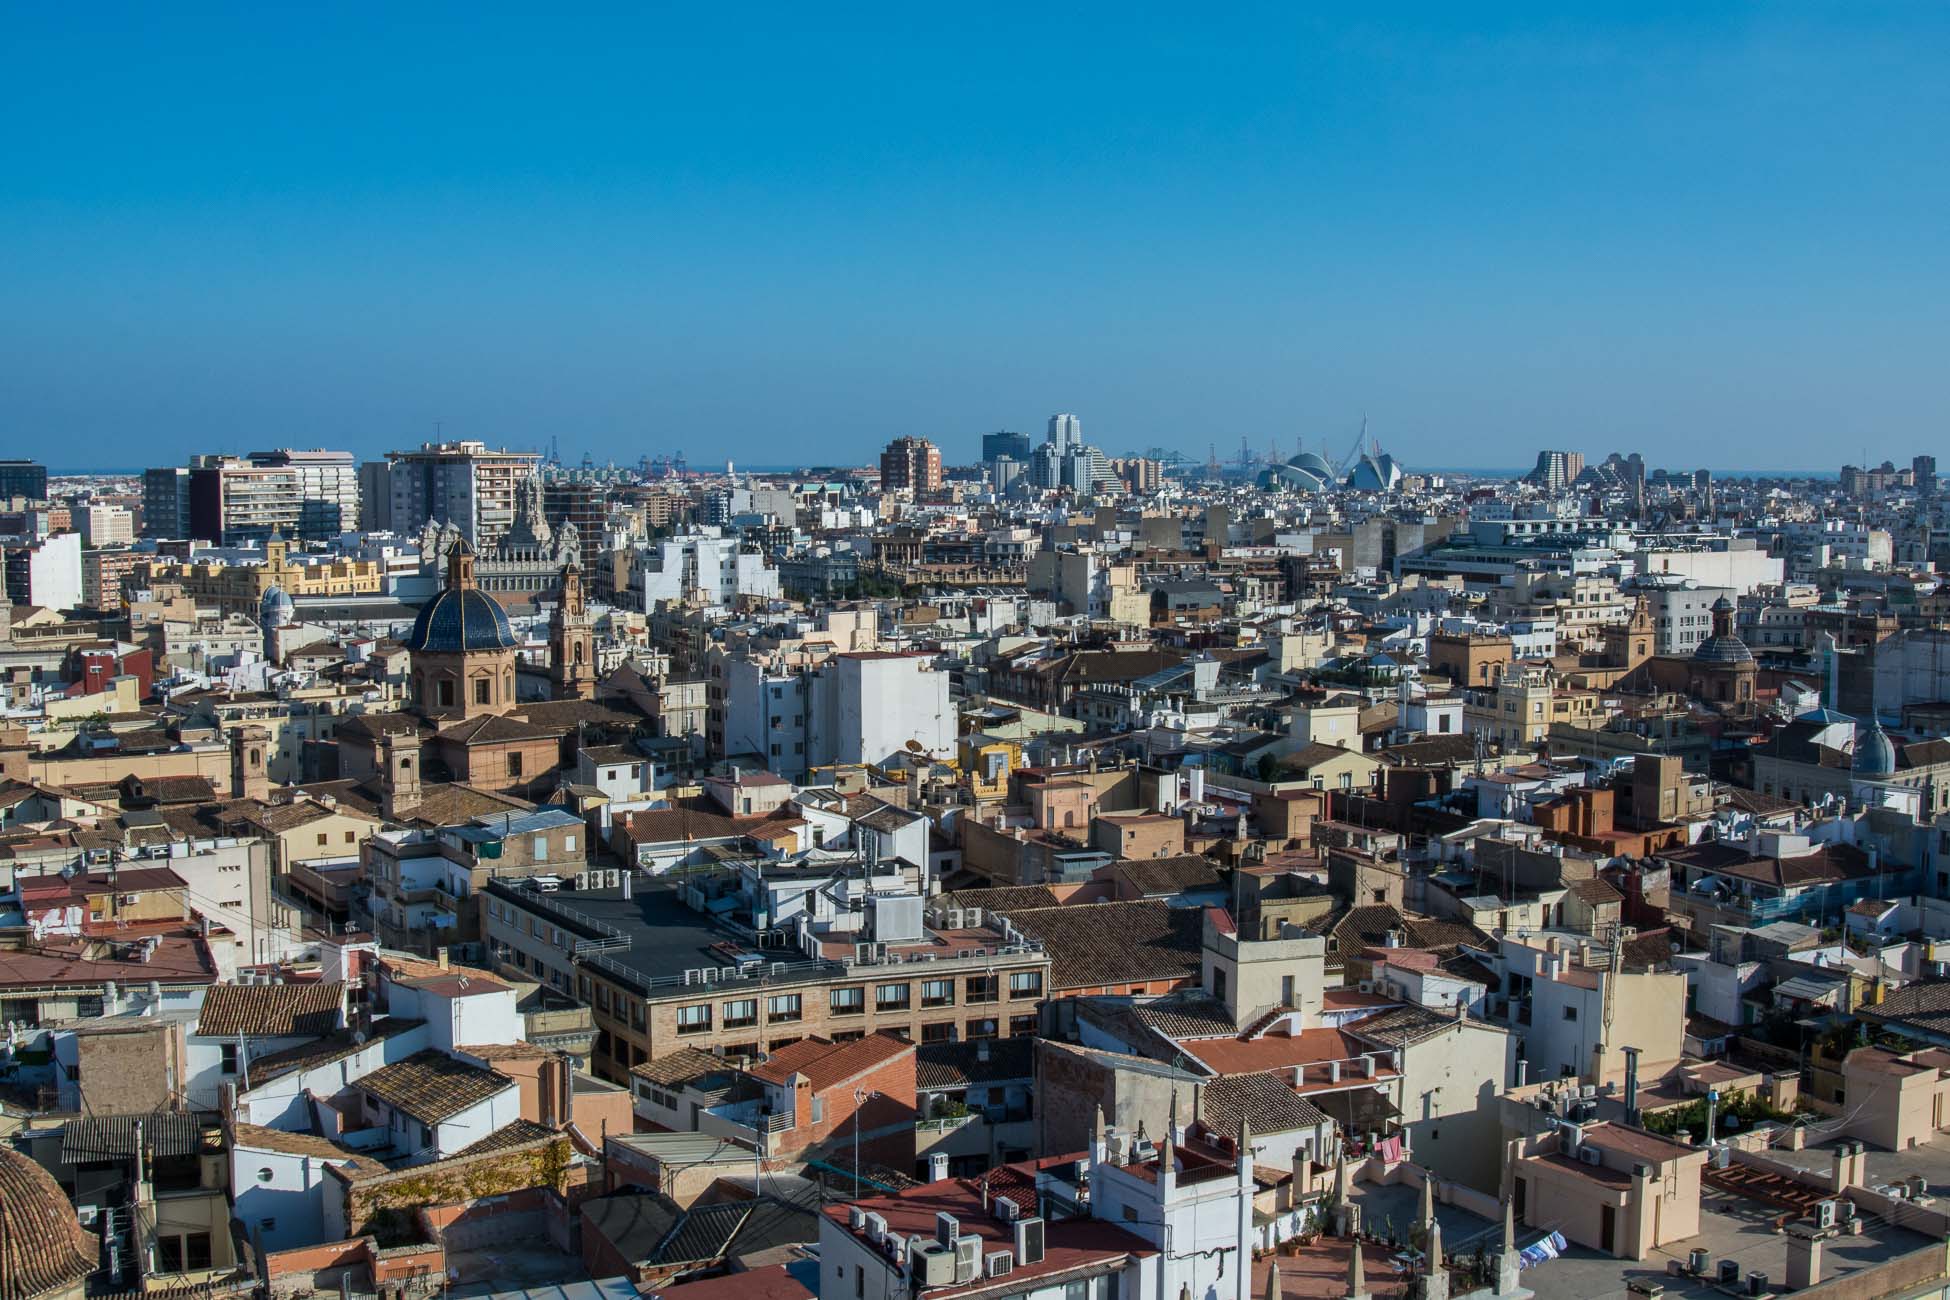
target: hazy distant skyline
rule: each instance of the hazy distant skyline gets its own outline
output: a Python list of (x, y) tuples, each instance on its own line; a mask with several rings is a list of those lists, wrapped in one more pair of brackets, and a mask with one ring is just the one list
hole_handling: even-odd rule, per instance
[(997, 427), (1041, 434), (1050, 412), (1077, 412), (1087, 439), (1114, 453), (1160, 445), (1229, 459), (1240, 445), (1348, 449), (1362, 420), (1407, 466), (1523, 467), (1541, 447), (1642, 452), (1656, 467), (1821, 468), (1936, 451), (1950, 418), (1942, 358), (1950, 328), (1942, 140), (1950, 134), (1949, 9), (1909, 3), (1697, 5), (1643, 1), (1565, 6), (1026, 7), (960, 12), (892, 7), (643, 7), (520, 16), (475, 7), (190, 13), (133, 6), (11, 7), (0, 66), (9, 147), (0, 180), (0, 451), (61, 466), (170, 464), (195, 451), (321, 444), (368, 457), (444, 434), (620, 461), (681, 450), (696, 464), (865, 463), (892, 436), (927, 435), (963, 464)]

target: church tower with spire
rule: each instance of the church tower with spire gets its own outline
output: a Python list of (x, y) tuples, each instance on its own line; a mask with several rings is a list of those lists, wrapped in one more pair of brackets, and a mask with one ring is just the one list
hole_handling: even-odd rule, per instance
[(592, 620), (588, 611), (579, 563), (572, 555), (562, 568), (556, 606), (550, 620), (551, 675), (556, 699), (591, 699), (595, 693), (596, 677)]

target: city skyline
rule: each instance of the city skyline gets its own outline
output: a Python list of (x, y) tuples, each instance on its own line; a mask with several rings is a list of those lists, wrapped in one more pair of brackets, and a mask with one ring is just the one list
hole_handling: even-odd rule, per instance
[(438, 436), (589, 450), (598, 461), (727, 445), (734, 460), (865, 460), (903, 434), (956, 442), (1075, 409), (1106, 451), (1252, 446), (1351, 442), (1361, 417), (1404, 463), (1520, 466), (1538, 445), (1641, 446), (1652, 462), (1748, 468), (1890, 458), (1946, 426), (1950, 397), (1937, 381), (1944, 247), (1933, 222), (1950, 184), (1932, 161), (1950, 109), (1932, 61), (1950, 14), (1914, 8), (1616, 6), (1485, 16), (1412, 6), (1383, 25), (1285, 8), (1254, 9), (1222, 24), (1127, 11), (852, 18), (628, 14), (548, 24), (338, 15), (98, 19), (58, 10), (16, 14), (1, 105), (22, 124), (0, 213), (15, 270), (0, 293), (0, 421), (11, 444), (82, 447), (116, 465), (212, 447), (336, 446), (366, 457)]

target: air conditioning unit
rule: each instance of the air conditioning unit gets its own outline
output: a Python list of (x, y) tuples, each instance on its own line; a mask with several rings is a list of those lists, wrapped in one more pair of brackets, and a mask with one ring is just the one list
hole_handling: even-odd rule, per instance
[(964, 913), (964, 923), (969, 928), (978, 928), (982, 923), (983, 912), (981, 908), (967, 908)]
[(963, 929), (965, 913), (963, 909), (950, 908), (946, 913), (947, 921), (947, 928), (954, 930)]
[(1838, 1209), (1837, 1202), (1832, 1199), (1825, 1199), (1815, 1203), (1815, 1219), (1818, 1227), (1823, 1229), (1832, 1228), (1836, 1224), (1838, 1217)]
[(988, 1254), (985, 1259), (985, 1276), (992, 1278), (1009, 1275), (1013, 1267), (1013, 1257), (1010, 1251), (999, 1251)]
[(954, 1249), (954, 1281), (958, 1284), (972, 1281), (981, 1275), (983, 1254), (983, 1243), (981, 1238), (973, 1236), (957, 1238)]
[(1373, 993), (1375, 989), (1374, 981), (1370, 980), (1361, 980), (1358, 984), (1358, 991), (1362, 993)]
[(848, 1214), (849, 1229), (857, 1233), (862, 1232), (865, 1226), (866, 1213), (857, 1206), (850, 1206)]
[(1577, 1154), (1579, 1161), (1587, 1165), (1598, 1166), (1602, 1164), (1602, 1153), (1597, 1147), (1586, 1145), (1580, 1145)]
[(915, 1258), (913, 1272), (922, 1287), (949, 1286), (956, 1282), (956, 1252), (952, 1249), (933, 1244), (922, 1247)]
[(886, 1222), (883, 1216), (877, 1213), (870, 1212), (863, 1215), (863, 1221), (868, 1240), (877, 1245), (882, 1243), (886, 1236)]
[(1038, 1264), (1043, 1261), (1045, 1250), (1045, 1222), (1043, 1218), (1033, 1215), (1019, 1218), (1012, 1224), (1014, 1251), (1014, 1257), (1025, 1266)]
[(992, 1205), (998, 1218), (1006, 1222), (1012, 1222), (1021, 1216), (1020, 1206), (1013, 1198), (997, 1196), (993, 1199)]
[(936, 1243), (944, 1248), (952, 1249), (959, 1236), (959, 1222), (956, 1217), (945, 1212), (936, 1212)]

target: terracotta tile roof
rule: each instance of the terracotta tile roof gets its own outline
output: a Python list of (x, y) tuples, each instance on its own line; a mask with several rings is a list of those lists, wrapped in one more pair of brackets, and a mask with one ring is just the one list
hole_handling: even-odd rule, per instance
[[(1006, 1277), (982, 1278), (960, 1286), (929, 1288), (930, 1297), (1020, 1294), (1035, 1287), (1038, 1277), (1120, 1269), (1131, 1260), (1154, 1258), (1156, 1250), (1139, 1237), (1111, 1223), (1087, 1217), (1050, 1220), (1046, 1226), (1044, 1259), (1035, 1265), (1018, 1264)], [(984, 1252), (1013, 1248), (1012, 1227), (984, 1210), (981, 1182), (966, 1177), (925, 1184), (891, 1195), (868, 1198), (851, 1203), (864, 1211), (881, 1215), (890, 1233), (933, 1239), (936, 1213), (949, 1213), (960, 1221), (962, 1235), (982, 1238)], [(993, 1168), (985, 1176), (989, 1196), (1007, 1196), (1025, 1205), (1036, 1204), (1035, 1172), (1076, 1161), (1081, 1152)], [(843, 1231), (847, 1231), (849, 1204), (833, 1204), (820, 1211)]]
[(1113, 867), (1141, 896), (1152, 897), (1173, 895), (1188, 890), (1216, 888), (1222, 883), (1215, 863), (1197, 853), (1159, 858), (1122, 860)]
[(458, 1045), (455, 1050), (483, 1061), (544, 1059), (552, 1055), (549, 1050), (535, 1043), (520, 1042), (505, 1044)]
[(976, 908), (1008, 914), (1014, 909), (1051, 907), (1059, 905), (1060, 901), (1048, 887), (1041, 885), (965, 889), (946, 892), (941, 897), (942, 906), (956, 908)]
[(1171, 1038), (1235, 1037), (1241, 1031), (1224, 1002), (1199, 990), (1180, 990), (1159, 998), (1132, 1006), (1131, 1013), (1138, 1022)]
[(914, 1051), (914, 1045), (886, 1032), (878, 1032), (865, 1038), (845, 1043), (836, 1043), (820, 1038), (808, 1038), (773, 1051), (766, 1061), (747, 1067), (745, 1073), (767, 1082), (783, 1084), (794, 1074), (804, 1076), (815, 1092), (823, 1091)]
[(241, 1149), (259, 1149), (299, 1155), (308, 1155), (336, 1161), (352, 1162), (362, 1158), (356, 1153), (335, 1143), (323, 1136), (307, 1133), (295, 1133), (239, 1122), (233, 1126), (233, 1147)]
[(727, 1063), (718, 1057), (699, 1049), (686, 1046), (675, 1051), (633, 1067), (630, 1072), (633, 1076), (654, 1084), (670, 1087), (728, 1069)]
[(631, 813), (624, 823), (628, 837), (637, 844), (673, 843), (688, 840), (732, 838), (742, 836), (748, 828), (759, 824), (759, 819), (740, 819), (695, 809), (654, 809)]
[(516, 1084), (513, 1080), (498, 1072), (464, 1063), (436, 1049), (426, 1049), (395, 1063), (378, 1069), (356, 1080), (352, 1086), (426, 1124), (438, 1123)]
[(346, 998), (346, 985), (341, 982), (272, 985), (258, 984), (218, 984), (208, 992), (200, 1012), (196, 1033), (205, 1037), (322, 1037), (338, 1029)]
[(493, 1133), (455, 1153), (454, 1160), (518, 1147), (561, 1136), (552, 1129), (524, 1118), (516, 1120), (498, 1129)]
[(424, 1026), (424, 1021), (399, 1017), (385, 1017), (376, 1021), (365, 1031), (342, 1029), (324, 1038), (251, 1059), (247, 1063), (247, 1087), (258, 1087), (269, 1080), (291, 1072), (315, 1068), (355, 1054), (366, 1044), (358, 1041), (361, 1031), (367, 1043), (392, 1037)]
[(1417, 1005), (1403, 1004), (1357, 1020), (1345, 1026), (1347, 1032), (1361, 1041), (1391, 1048), (1410, 1044), (1438, 1035), (1459, 1023), (1453, 1018)]
[(1200, 1094), (1200, 1115), (1206, 1123), (1221, 1133), (1236, 1133), (1242, 1119), (1249, 1122), (1254, 1134), (1285, 1133), (1330, 1122), (1329, 1117), (1277, 1074), (1263, 1073), (1219, 1078), (1205, 1084)]
[(972, 1084), (1032, 1078), (1034, 1071), (1033, 1059), (1035, 1039), (1030, 1035), (989, 1040), (923, 1043), (916, 1047), (917, 1089), (929, 1090), (962, 1087)]
[(1303, 1030), (1299, 1035), (1273, 1035), (1247, 1041), (1235, 1039), (1194, 1040), (1181, 1043), (1181, 1050), (1222, 1075), (1254, 1073), (1283, 1068), (1351, 1060), (1370, 1050), (1344, 1030), (1323, 1028)]
[(1171, 908), (1159, 900), (1081, 904), (1040, 909), (1015, 909), (1002, 912), (1025, 937), (1042, 942), (1052, 962), (1051, 983), (1055, 989), (1078, 989), (1163, 980), (1181, 981), (1196, 978), (1200, 968), (1201, 912), (1195, 908)]

